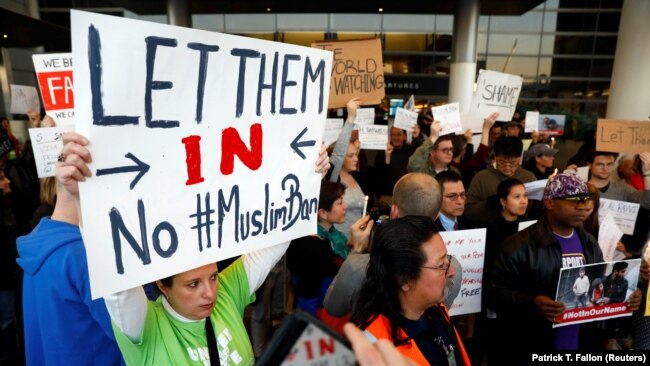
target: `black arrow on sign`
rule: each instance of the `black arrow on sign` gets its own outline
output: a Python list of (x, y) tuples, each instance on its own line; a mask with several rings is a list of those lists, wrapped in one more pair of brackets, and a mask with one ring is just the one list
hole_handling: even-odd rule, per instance
[(144, 163), (129, 152), (124, 156), (134, 161), (136, 165), (127, 166), (111, 168), (103, 169), (98, 169), (96, 173), (97, 177), (98, 176), (130, 172), (139, 172), (133, 180), (130, 185), (131, 191), (146, 172), (147, 173), (150, 167), (148, 164)]
[(296, 153), (304, 160), (306, 157), (304, 153), (300, 150), (301, 147), (314, 146), (317, 142), (314, 140), (303, 141), (299, 141), (302, 136), (308, 131), (307, 127), (305, 127), (297, 137), (291, 142), (290, 146), (294, 151)]

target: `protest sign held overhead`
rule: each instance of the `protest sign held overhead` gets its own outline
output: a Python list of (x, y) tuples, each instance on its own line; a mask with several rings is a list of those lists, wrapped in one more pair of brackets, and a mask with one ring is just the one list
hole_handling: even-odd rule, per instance
[(379, 104), (385, 95), (382, 52), (380, 38), (344, 41), (322, 41), (313, 43), (312, 47), (334, 52), (331, 73), (331, 81), (329, 99), (329, 108), (336, 108), (345, 107), (347, 102), (354, 97), (360, 97), (365, 105)]
[(367, 150), (385, 150), (388, 143), (388, 126), (382, 125), (375, 125), (365, 124), (358, 127), (359, 133), (360, 148)]
[(396, 111), (393, 127), (402, 129), (406, 131), (412, 131), (414, 127), (417, 123), (418, 113), (405, 108), (397, 108)]
[(604, 151), (622, 153), (634, 153), (639, 154), (645, 152), (650, 151), (650, 123), (647, 121), (636, 121), (603, 119), (598, 119), (596, 137), (596, 149), (599, 151)]
[(11, 94), (10, 114), (26, 114), (30, 111), (40, 112), (40, 103), (37, 90), (34, 86), (18, 85), (10, 84)]
[(204, 31), (132, 20), (71, 10), (71, 28), (74, 65), (76, 130), (90, 139), (92, 177), (79, 185), (93, 299), (223, 259), (315, 233), (320, 179), (314, 168), (324, 130), (327, 108), (332, 54), (322, 50)]
[(499, 112), (499, 121), (510, 121), (515, 111), (523, 81), (522, 77), (515, 75), (506, 74), (488, 70), (480, 70), (477, 82), (477, 88), (474, 93), (470, 108), (471, 111), (480, 116), (487, 116), (494, 112)]
[(461, 119), (459, 109), (459, 103), (452, 103), (443, 105), (430, 108), (434, 119), (440, 121), (441, 128), (440, 132), (440, 136), (448, 134), (462, 131)]
[(73, 88), (72, 53), (63, 53), (61, 54), (38, 54), (32, 55), (34, 65), (45, 109), (56, 121), (58, 126), (67, 125), (74, 126), (74, 95)]

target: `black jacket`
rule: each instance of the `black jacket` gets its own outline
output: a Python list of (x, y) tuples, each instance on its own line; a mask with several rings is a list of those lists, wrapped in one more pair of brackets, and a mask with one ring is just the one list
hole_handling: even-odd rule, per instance
[[(552, 324), (537, 311), (533, 301), (536, 296), (543, 295), (555, 300), (560, 270), (562, 266), (562, 257), (561, 246), (553, 234), (544, 215), (537, 223), (506, 239), (495, 255), (489, 299), (488, 307), (497, 311), (497, 319), (503, 332), (503, 344), (530, 357), (531, 352), (551, 351), (553, 347), (554, 335)], [(582, 244), (587, 264), (603, 262), (603, 255), (594, 237), (581, 228), (576, 228)], [(580, 350), (589, 350), (593, 348), (593, 338), (592, 323), (580, 324)]]

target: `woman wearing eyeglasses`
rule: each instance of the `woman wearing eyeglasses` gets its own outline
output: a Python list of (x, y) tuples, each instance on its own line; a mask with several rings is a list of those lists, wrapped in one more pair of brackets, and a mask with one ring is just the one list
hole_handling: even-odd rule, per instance
[(375, 232), (365, 282), (360, 292), (352, 314), (352, 321), (360, 326), (371, 340), (388, 339), (396, 346), (399, 352), (420, 364), (438, 365), (443, 364), (469, 365), (470, 361), (458, 332), (451, 323), (446, 307), (442, 303), (446, 281), (455, 275), (451, 259), (432, 218), (419, 216), (408, 216), (385, 222), (378, 226)]

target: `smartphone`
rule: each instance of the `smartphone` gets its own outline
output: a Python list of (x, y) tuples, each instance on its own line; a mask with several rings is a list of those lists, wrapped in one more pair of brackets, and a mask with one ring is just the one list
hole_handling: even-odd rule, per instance
[(332, 330), (326, 325), (307, 312), (296, 310), (287, 317), (276, 331), (262, 357), (257, 361), (256, 365), (270, 366), (313, 365), (326, 365), (351, 366), (357, 364), (354, 354), (348, 341), (343, 337)]

